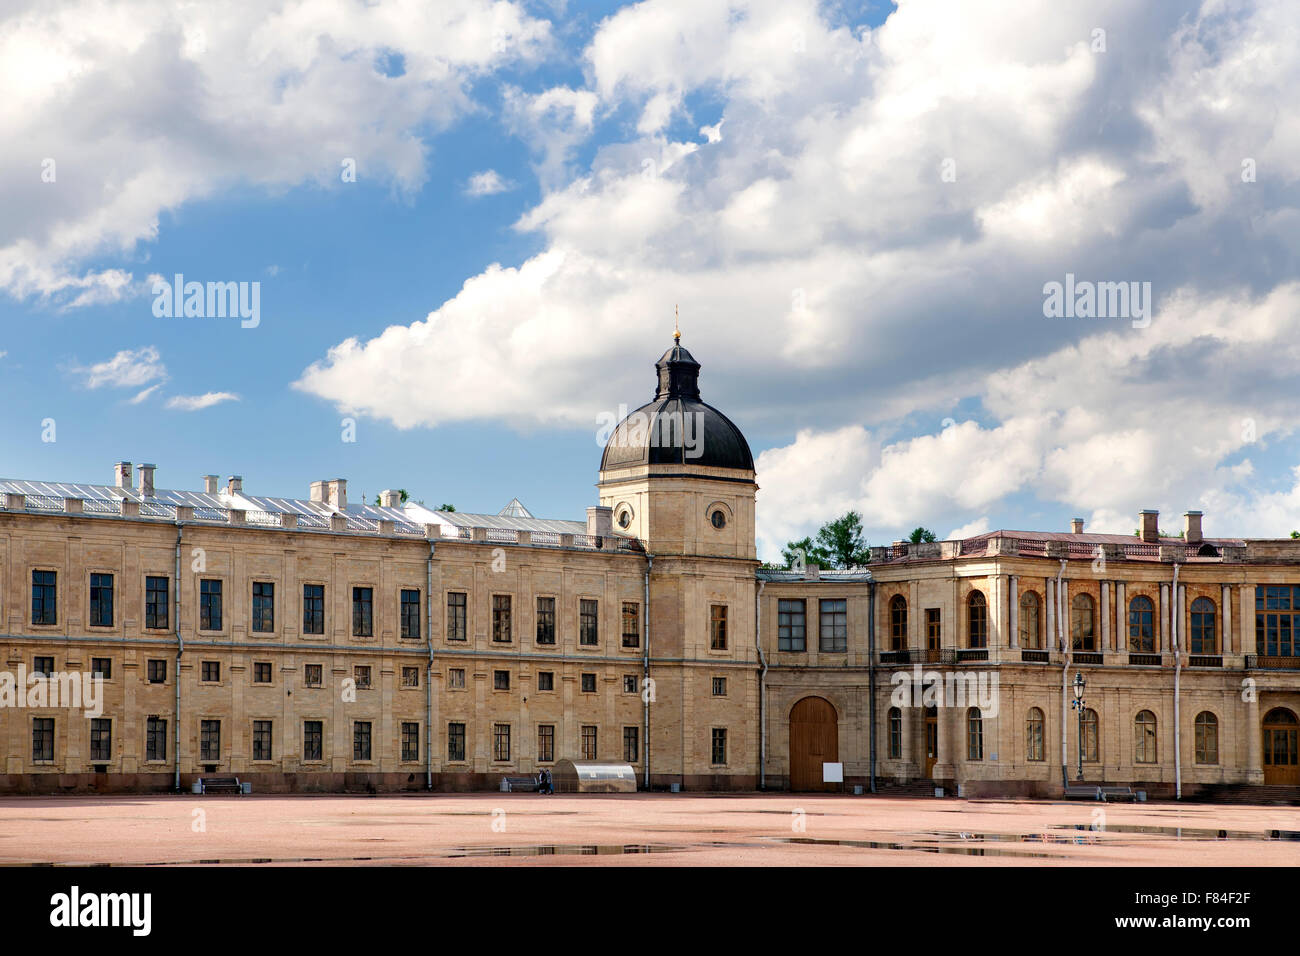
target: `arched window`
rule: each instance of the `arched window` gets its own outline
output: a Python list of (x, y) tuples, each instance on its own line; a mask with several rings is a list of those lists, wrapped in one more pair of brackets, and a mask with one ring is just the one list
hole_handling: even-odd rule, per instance
[(907, 647), (907, 601), (902, 595), (895, 595), (890, 601), (889, 605), (890, 613), (890, 628), (891, 650), (898, 651)]
[(972, 591), (968, 599), (969, 619), (969, 648), (987, 648), (987, 603), (983, 594), (978, 591)]
[(1218, 723), (1217, 718), (1212, 712), (1204, 711), (1195, 716), (1195, 759), (1197, 764), (1218, 764)]
[(896, 707), (890, 707), (888, 714), (889, 740), (889, 758), (898, 759), (902, 757), (902, 714), (900, 709)]
[(1041, 601), (1036, 592), (1026, 591), (1020, 596), (1019, 611), (1019, 643), (1023, 648), (1034, 649), (1042, 649), (1041, 614)]
[(968, 760), (977, 761), (983, 759), (983, 729), (981, 712), (977, 707), (970, 707), (967, 714), (968, 730)]
[(1216, 604), (1211, 598), (1199, 597), (1192, 601), (1190, 608), (1190, 643), (1189, 650), (1191, 654), (1217, 655), (1216, 616)]
[(1143, 710), (1136, 715), (1135, 722), (1135, 763), (1152, 764), (1157, 763), (1157, 740), (1156, 719), (1154, 714), (1148, 710)]
[(1096, 643), (1094, 627), (1094, 605), (1093, 600), (1088, 594), (1078, 594), (1071, 600), (1071, 627), (1072, 649), (1082, 651), (1096, 651)]
[(1084, 754), (1083, 758), (1085, 762), (1099, 762), (1099, 724), (1097, 712), (1089, 708), (1084, 710), (1082, 725), (1083, 748)]
[(1129, 603), (1129, 647), (1130, 651), (1152, 653), (1156, 651), (1154, 624), (1154, 607), (1150, 598), (1140, 595), (1133, 598)]
[(1029, 708), (1026, 725), (1026, 761), (1044, 761), (1044, 718), (1043, 711), (1037, 707)]

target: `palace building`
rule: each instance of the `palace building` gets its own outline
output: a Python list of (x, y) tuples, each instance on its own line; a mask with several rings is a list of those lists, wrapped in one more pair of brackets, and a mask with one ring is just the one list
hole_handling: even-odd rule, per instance
[[(378, 506), (348, 501), (344, 479), (313, 482), (305, 499), (258, 496), (237, 477), (204, 476), (202, 492), (155, 488), (155, 466), (117, 463), (112, 485), (0, 480), (0, 602), (5, 660), (0, 672), (0, 731), (6, 744), (0, 791), (185, 791), (200, 775), (235, 775), (259, 792), (485, 789), (567, 758), (631, 763), (642, 787), (699, 790), (864, 788), (1059, 796), (1064, 781), (1138, 787), (1154, 795), (1258, 800), (1271, 787), (1300, 788), (1300, 541), (1203, 537), (1200, 512), (1188, 512), (1181, 537), (1163, 536), (1155, 512), (1142, 512), (1139, 536), (1043, 532), (999, 531), (961, 540), (873, 548), (866, 568), (767, 570), (755, 557), (755, 462), (740, 428), (700, 398), (699, 364), (678, 342), (658, 360), (655, 396), (614, 428), (598, 470), (598, 502), (580, 521), (535, 519), (516, 499), (495, 515), (434, 511), (385, 491)], [(94, 707), (67, 697), (72, 687), (99, 689)]]

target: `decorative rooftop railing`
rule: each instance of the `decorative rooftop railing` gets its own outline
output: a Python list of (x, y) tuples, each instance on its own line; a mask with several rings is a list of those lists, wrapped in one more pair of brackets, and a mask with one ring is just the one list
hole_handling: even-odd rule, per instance
[(105, 516), (209, 525), (227, 525), (264, 530), (302, 531), (433, 539), (560, 549), (643, 553), (644, 547), (635, 539), (617, 535), (600, 536), (496, 527), (471, 527), (442, 524), (426, 524), (361, 514), (282, 512), (180, 504), (163, 500), (123, 496), (119, 498), (82, 498), (51, 495), (29, 495), (6, 492), (0, 494), (0, 513), (63, 514), (98, 517)]

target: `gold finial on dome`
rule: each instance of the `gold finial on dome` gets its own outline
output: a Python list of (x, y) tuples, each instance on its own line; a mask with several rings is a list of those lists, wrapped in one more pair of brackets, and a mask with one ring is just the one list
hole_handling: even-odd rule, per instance
[(674, 312), (675, 313), (674, 320), (675, 327), (674, 336), (675, 343), (679, 344), (680, 342), (681, 334), (678, 325), (678, 308), (675, 303)]

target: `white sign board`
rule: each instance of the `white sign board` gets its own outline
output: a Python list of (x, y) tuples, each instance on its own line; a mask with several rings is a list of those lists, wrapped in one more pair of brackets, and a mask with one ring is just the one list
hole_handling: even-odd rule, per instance
[(825, 762), (822, 764), (823, 770), (823, 782), (830, 783), (843, 783), (843, 763), (835, 763)]

